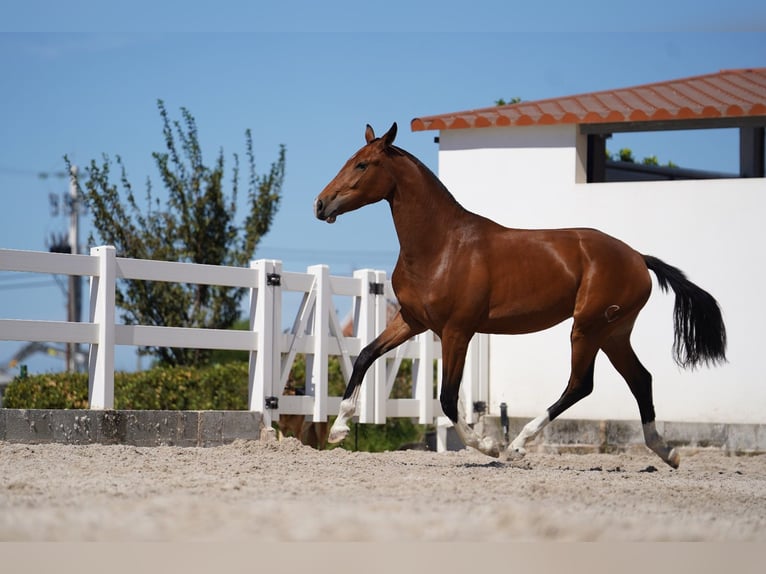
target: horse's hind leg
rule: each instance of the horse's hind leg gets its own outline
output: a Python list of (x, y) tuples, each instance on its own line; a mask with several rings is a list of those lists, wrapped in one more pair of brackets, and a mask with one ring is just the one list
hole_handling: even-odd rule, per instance
[(630, 344), (629, 337), (631, 333), (610, 337), (602, 347), (603, 350), (613, 365), (626, 381), (638, 404), (643, 429), (645, 444), (670, 466), (674, 468), (678, 468), (680, 457), (677, 451), (669, 446), (656, 430), (652, 390), (652, 376), (640, 362)]
[(366, 372), (375, 360), (392, 349), (425, 330), (425, 328), (409, 324), (402, 316), (401, 311), (394, 316), (394, 317), (381, 334), (371, 343), (361, 351), (354, 364), (352, 373), (341, 403), (338, 416), (331, 428), (327, 440), (331, 443), (337, 443), (344, 439), (350, 431), (348, 423), (355, 414), (358, 397), (362, 381)]
[(553, 420), (567, 409), (592, 392), (595, 361), (598, 346), (593, 336), (589, 336), (576, 325), (572, 329), (571, 339), (572, 345), (571, 373), (567, 386), (559, 399), (547, 409), (547, 411), (527, 424), (511, 443), (507, 450), (507, 455), (511, 458), (518, 458), (526, 455), (525, 444), (536, 435)]

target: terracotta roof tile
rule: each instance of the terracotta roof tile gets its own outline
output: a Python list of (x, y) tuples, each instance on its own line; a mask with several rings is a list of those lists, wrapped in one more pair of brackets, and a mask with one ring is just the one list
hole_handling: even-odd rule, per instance
[(411, 122), (411, 130), (416, 131), (535, 125), (617, 123), (686, 120), (766, 115), (766, 68), (726, 70), (717, 73), (625, 88), (465, 111), (414, 118)]

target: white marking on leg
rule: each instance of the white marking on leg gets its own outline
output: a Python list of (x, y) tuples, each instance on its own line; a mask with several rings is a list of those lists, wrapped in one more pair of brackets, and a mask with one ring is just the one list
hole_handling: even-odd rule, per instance
[(535, 436), (546, 426), (550, 423), (549, 414), (546, 412), (528, 423), (524, 427), (517, 437), (512, 442), (508, 449), (509, 454), (513, 455), (522, 456), (526, 454), (525, 446), (528, 440), (532, 439)]
[(455, 425), (455, 429), (460, 439), (466, 446), (474, 448), (487, 455), (497, 458), (500, 453), (499, 443), (489, 436), (481, 436), (465, 422), (466, 421), (460, 418)]
[(499, 443), (489, 436), (481, 436), (472, 428), (466, 422), (464, 411), (463, 402), (459, 400), (458, 407), (458, 420), (454, 425), (457, 433), (462, 442), (467, 446), (474, 448), (487, 455), (497, 458), (500, 453)]
[(340, 442), (350, 433), (350, 428), (347, 423), (355, 416), (357, 400), (361, 387), (357, 386), (354, 390), (349, 398), (342, 401), (339, 408), (339, 413), (333, 424), (328, 436), (328, 442), (334, 444)]
[(680, 456), (678, 452), (669, 446), (657, 431), (655, 422), (651, 421), (642, 425), (644, 434), (645, 444), (669, 465), (674, 468), (678, 468), (680, 460)]
[(651, 449), (655, 450), (664, 446), (664, 442), (659, 435), (656, 429), (656, 425), (654, 421), (644, 424), (643, 425), (643, 431), (646, 445)]

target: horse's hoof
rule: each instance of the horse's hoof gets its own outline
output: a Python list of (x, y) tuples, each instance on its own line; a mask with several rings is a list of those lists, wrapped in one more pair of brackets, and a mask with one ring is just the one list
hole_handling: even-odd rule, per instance
[(500, 449), (498, 444), (495, 440), (490, 437), (486, 437), (481, 439), (479, 443), (478, 450), (484, 454), (491, 457), (495, 458), (499, 458), (500, 454)]
[(514, 461), (522, 459), (526, 454), (526, 450), (521, 447), (516, 447), (510, 446), (506, 451), (506, 458), (510, 461)]
[(668, 455), (667, 459), (664, 461), (673, 468), (676, 469), (679, 467), (680, 461), (680, 455), (676, 449), (672, 449)]
[(328, 436), (327, 441), (332, 444), (336, 444), (344, 440), (350, 431), (350, 428), (347, 426), (344, 426), (337, 428), (332, 427)]

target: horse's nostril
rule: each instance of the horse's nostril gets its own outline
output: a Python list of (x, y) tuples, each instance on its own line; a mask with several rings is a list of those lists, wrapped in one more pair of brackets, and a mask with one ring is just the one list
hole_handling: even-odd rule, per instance
[(315, 203), (315, 209), (317, 214), (321, 212), (323, 208), (323, 203), (321, 199), (317, 199)]

